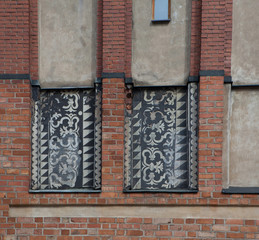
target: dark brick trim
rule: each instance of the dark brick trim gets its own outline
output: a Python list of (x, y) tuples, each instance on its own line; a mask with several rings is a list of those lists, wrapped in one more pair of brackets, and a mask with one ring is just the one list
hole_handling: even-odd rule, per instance
[(226, 189), (222, 189), (222, 193), (227, 194), (258, 194), (259, 192), (259, 187), (230, 187)]
[(102, 84), (102, 78), (101, 77), (97, 77), (95, 81), (95, 84)]
[(232, 80), (232, 76), (225, 76), (224, 79), (224, 83), (227, 84), (232, 84), (233, 83)]
[(15, 80), (20, 79), (30, 79), (30, 74), (0, 74), (0, 79), (17, 79)]
[(32, 86), (31, 91), (31, 96), (34, 101), (35, 101), (39, 100), (40, 94), (40, 87), (35, 85), (36, 86)]
[(188, 83), (195, 82), (199, 82), (199, 76), (189, 76), (188, 79)]
[(224, 70), (201, 70), (199, 73), (200, 76), (224, 76)]
[(130, 78), (125, 78), (125, 84), (133, 84), (133, 80), (130, 76)]
[(124, 72), (118, 73), (107, 73), (103, 72), (102, 74), (102, 78), (123, 78), (124, 80), (125, 76), (125, 73)]
[(30, 82), (32, 87), (33, 86), (39, 87), (40, 85), (40, 84), (38, 80), (31, 80)]

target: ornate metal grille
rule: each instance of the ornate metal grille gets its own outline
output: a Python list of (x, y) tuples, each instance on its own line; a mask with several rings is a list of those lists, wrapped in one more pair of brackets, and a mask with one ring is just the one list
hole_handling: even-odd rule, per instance
[(101, 185), (101, 92), (99, 88), (95, 90), (44, 90), (39, 93), (40, 97), (34, 103), (32, 118), (32, 174), (31, 189), (43, 191), (49, 190), (58, 191), (71, 190), (76, 191), (90, 189), (100, 189)]
[(125, 134), (125, 189), (133, 191), (136, 190), (152, 191), (169, 190), (197, 190), (197, 123), (198, 119), (197, 98), (197, 83), (190, 83), (187, 89), (183, 87), (167, 88), (158, 88), (134, 89), (134, 91), (132, 111), (126, 111)]

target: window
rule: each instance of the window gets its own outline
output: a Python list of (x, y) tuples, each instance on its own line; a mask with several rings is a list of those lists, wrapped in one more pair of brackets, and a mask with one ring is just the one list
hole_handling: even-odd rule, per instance
[(171, 0), (152, 0), (152, 21), (170, 21), (171, 13)]
[(32, 157), (31, 192), (58, 192), (71, 191), (75, 192), (99, 190), (101, 186), (101, 91), (98, 86), (96, 89), (64, 90), (41, 90), (39, 93), (39, 98), (34, 99), (32, 118)]
[(197, 83), (191, 83), (186, 87), (148, 88), (139, 88), (133, 89), (133, 97), (132, 110), (126, 111), (125, 125), (125, 191), (187, 191), (197, 191), (197, 132), (198, 110), (197, 105), (198, 101), (197, 96)]

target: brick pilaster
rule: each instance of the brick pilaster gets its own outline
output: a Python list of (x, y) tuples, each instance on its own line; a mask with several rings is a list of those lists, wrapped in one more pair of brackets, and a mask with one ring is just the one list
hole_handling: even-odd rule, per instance
[[(220, 0), (213, 1), (207, 0), (202, 0), (201, 31), (201, 46), (200, 69), (202, 72), (200, 79), (200, 92), (199, 141), (199, 187), (204, 197), (213, 197), (213, 192), (217, 192), (221, 191), (222, 183), (222, 152), (223, 130), (223, 102), (224, 78), (225, 58), (225, 30), (226, 8), (226, 0)], [(217, 203), (217, 199), (211, 199), (210, 203)]]
[(191, 43), (190, 62), (190, 76), (198, 76), (200, 68), (200, 64), (201, 44), (201, 0), (193, 0), (192, 3), (192, 7), (191, 26)]
[(124, 91), (124, 79), (113, 78), (115, 79), (103, 79), (103, 116), (102, 127), (103, 131), (102, 138), (103, 139), (102, 146), (102, 190), (110, 192), (107, 196), (106, 192), (101, 195), (104, 197), (118, 197), (118, 194), (122, 192), (123, 188), (123, 174), (124, 132), (124, 101), (125, 96)]
[(30, 71), (31, 79), (36, 80), (38, 80), (38, 35), (38, 1), (36, 0), (30, 0), (30, 20), (29, 24), (30, 30), (30, 46), (29, 44), (30, 50)]
[(99, 79), (101, 77), (102, 73), (102, 65), (103, 53), (102, 55), (103, 47), (103, 4), (102, 0), (98, 0), (97, 5), (97, 53), (96, 60), (97, 58), (96, 65), (96, 70), (97, 70), (96, 75)]
[(225, 75), (227, 76), (231, 76), (231, 57), (232, 39), (232, 14), (233, 4), (233, 0), (226, 0), (226, 5), (225, 24), (225, 63), (225, 67), (224, 65), (225, 71)]
[(125, 0), (103, 0), (103, 72), (113, 73), (118, 72), (125, 72), (125, 35), (126, 29), (125, 25), (126, 19), (126, 4)]
[[(102, 183), (103, 197), (117, 197), (122, 192), (123, 182), (123, 167), (124, 137), (124, 100), (125, 96), (124, 83), (124, 78), (105, 78), (103, 81), (103, 119), (102, 123), (103, 133), (102, 156)], [(127, 46), (131, 46), (129, 40), (126, 41), (126, 29), (131, 31), (131, 26), (129, 23), (129, 19), (131, 22), (131, 16), (129, 11), (126, 18), (126, 8), (129, 8), (130, 1), (126, 0), (118, 0), (114, 1), (110, 0), (103, 0), (103, 50), (102, 61), (103, 72), (112, 74), (121, 73), (125, 73), (126, 69), (126, 50)]]
[(225, 6), (225, 0), (217, 0), (213, 1), (209, 0), (202, 0), (202, 8), (201, 31), (201, 59), (200, 70), (224, 70), (224, 53), (225, 31), (225, 15), (226, 11)]
[(0, 2), (0, 74), (28, 74), (29, 70), (29, 0), (20, 0), (14, 1), (8, 0), (4, 0)]
[(211, 193), (221, 191), (222, 183), (222, 153), (223, 131), (223, 91), (224, 86), (223, 84), (224, 80), (224, 76), (205, 76), (200, 78), (200, 91), (199, 114), (199, 191), (206, 192), (212, 197)]

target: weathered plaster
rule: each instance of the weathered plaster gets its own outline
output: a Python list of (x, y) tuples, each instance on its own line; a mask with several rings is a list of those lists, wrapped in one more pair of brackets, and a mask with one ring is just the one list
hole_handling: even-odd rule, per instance
[(171, 21), (168, 23), (151, 23), (152, 15), (152, 1), (148, 0), (135, 0), (133, 3), (133, 29), (132, 38), (133, 42), (132, 73), (134, 83), (136, 86), (151, 85), (181, 85), (186, 84), (186, 80), (189, 74), (190, 50), (190, 37), (191, 15), (191, 0), (175, 0), (171, 1)]
[(228, 107), (229, 113), (229, 124), (224, 124), (225, 128), (225, 143), (229, 144), (229, 150), (227, 146), (224, 149), (224, 164), (223, 169), (228, 168), (228, 170), (223, 174), (230, 174), (224, 177), (224, 187), (232, 186), (237, 187), (259, 187), (259, 175), (257, 171), (259, 168), (259, 127), (258, 123), (259, 115), (259, 110), (258, 106), (259, 98), (259, 88), (254, 89), (232, 89), (229, 96), (232, 105)]
[(254, 84), (259, 84), (259, 46), (258, 42), (259, 36), (259, 31), (257, 31), (259, 23), (259, 17), (258, 13), (259, 5), (259, 0), (233, 0), (233, 31), (232, 54), (232, 59), (231, 57), (232, 65), (232, 78), (235, 85)]
[(222, 179), (223, 184), (223, 188), (227, 188), (229, 185), (229, 148), (230, 130), (229, 132), (231, 122), (230, 118), (231, 108), (231, 86), (230, 84), (226, 84), (224, 90), (224, 109), (223, 128), (223, 151), (222, 155), (223, 161), (222, 170), (223, 174)]
[(36, 207), (30, 206), (24, 207), (17, 207), (11, 206), (9, 212), (10, 217), (125, 217), (158, 218), (211, 218), (218, 219), (222, 218), (227, 219), (258, 219), (259, 213), (259, 207), (232, 207), (198, 206), (170, 206), (166, 207), (158, 206), (159, 207), (151, 206), (58, 206), (46, 207), (48, 206)]
[(92, 86), (94, 82), (96, 65), (96, 25), (97, 1), (93, 0), (39, 0), (39, 79), (41, 87), (53, 87), (76, 86)]

